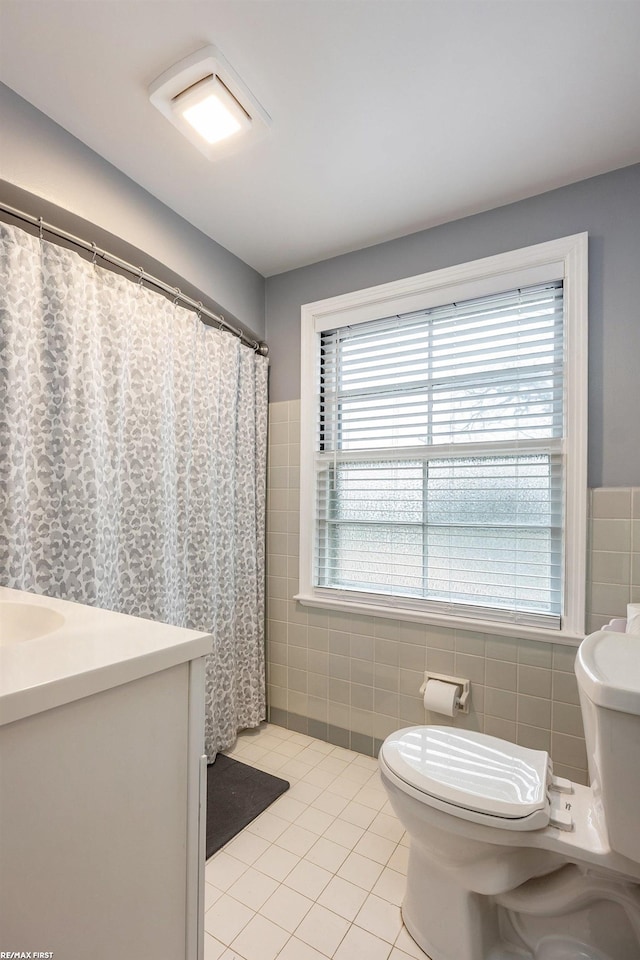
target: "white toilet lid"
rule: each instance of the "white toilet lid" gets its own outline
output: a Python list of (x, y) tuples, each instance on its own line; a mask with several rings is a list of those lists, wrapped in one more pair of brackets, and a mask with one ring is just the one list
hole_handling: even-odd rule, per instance
[(467, 809), (503, 818), (523, 818), (547, 806), (546, 790), (549, 758), (546, 752), (533, 750), (480, 733), (441, 726), (423, 726), (404, 729), (390, 735), (385, 741), (381, 749), (385, 762), (397, 777), (426, 794)]

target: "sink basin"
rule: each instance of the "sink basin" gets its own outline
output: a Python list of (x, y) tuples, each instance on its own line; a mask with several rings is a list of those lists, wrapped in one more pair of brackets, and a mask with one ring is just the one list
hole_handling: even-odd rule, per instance
[(4, 646), (45, 636), (63, 626), (65, 619), (62, 614), (45, 606), (27, 603), (0, 602), (0, 645)]

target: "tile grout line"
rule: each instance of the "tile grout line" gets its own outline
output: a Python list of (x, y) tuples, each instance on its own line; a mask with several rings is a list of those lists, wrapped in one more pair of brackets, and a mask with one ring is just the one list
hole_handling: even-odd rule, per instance
[[(407, 848), (403, 843), (404, 831), (400, 832), (399, 838), (392, 840), (370, 830), (373, 823), (382, 815), (396, 820), (385, 797), (383, 803), (373, 802), (375, 797), (367, 797), (356, 799), (363, 791), (371, 790), (382, 794), (382, 789), (376, 776), (376, 765), (356, 763), (360, 755), (336, 746), (327, 749), (326, 745), (323, 754), (325, 759), (332, 756), (345, 762), (345, 766), (323, 786), (317, 786), (320, 792), (310, 800), (296, 800), (304, 809), (297, 811), (297, 816), (292, 820), (280, 817), (286, 825), (283, 831), (271, 841), (262, 853), (248, 864), (234, 855), (230, 848), (235, 837), (209, 860), (207, 866), (224, 854), (237, 864), (240, 871), (224, 890), (207, 881), (219, 894), (208, 910), (213, 909), (220, 898), (226, 896), (251, 913), (228, 945), (218, 941), (224, 948), (223, 953), (217, 956), (230, 958), (236, 950), (233, 944), (255, 917), (259, 917), (282, 933), (287, 934), (287, 939), (273, 956), (275, 960), (292, 939), (302, 940), (296, 934), (298, 930), (315, 906), (319, 906), (346, 924), (344, 932), (330, 954), (323, 953), (318, 946), (307, 941), (302, 941), (324, 956), (335, 956), (351, 930), (355, 928), (375, 938), (386, 951), (386, 957), (394, 950), (400, 951), (396, 944), (403, 930), (402, 925), (392, 941), (372, 934), (356, 922), (360, 913), (371, 896), (381, 899), (397, 910), (399, 905), (373, 891), (386, 869), (400, 877), (404, 876), (404, 871), (389, 866), (390, 861), (397, 856), (404, 856), (400, 851)], [(329, 877), (314, 897), (299, 890), (300, 895), (311, 901), (311, 905), (305, 912), (292, 931), (284, 927), (261, 912), (267, 902), (282, 888), (296, 892), (293, 888), (288, 886), (286, 881), (301, 863), (306, 863), (324, 871)], [(325, 835), (337, 821), (361, 831), (359, 838), (349, 847), (336, 841), (330, 840), (345, 853), (335, 870), (327, 869), (306, 857), (321, 839), (328, 839)], [(310, 810), (319, 812), (331, 817), (320, 834), (299, 825), (301, 830), (305, 830), (315, 838), (303, 854), (297, 854), (280, 845), (277, 840), (292, 827), (298, 825), (298, 821)], [(277, 885), (256, 910), (236, 898), (229, 891), (237, 882), (247, 875), (250, 870), (268, 879), (273, 880)], [(324, 903), (319, 902), (323, 895), (334, 879), (341, 879), (364, 897), (351, 919), (343, 916)], [(279, 879), (261, 871), (255, 864), (270, 850), (274, 848), (295, 857), (297, 862)], [(355, 855), (365, 862), (376, 871), (375, 881), (371, 882), (367, 879), (367, 885), (363, 886), (359, 883), (338, 875), (351, 855)], [(387, 841), (392, 844), (390, 851), (382, 862), (359, 852), (355, 848), (368, 836), (374, 837), (374, 843)], [(320, 798), (327, 795), (346, 800), (345, 805), (334, 815), (315, 805)], [(266, 736), (275, 729), (273, 724), (267, 724), (265, 730), (240, 737), (237, 746), (231, 753), (241, 759), (243, 752), (242, 746), (244, 742), (260, 740), (260, 735)], [(336, 784), (352, 766), (362, 771), (354, 780), (346, 778), (350, 785), (342, 787), (351, 797), (343, 797), (340, 792), (333, 792), (330, 787)], [(306, 773), (297, 778), (284, 769), (282, 773), (291, 779), (291, 790), (301, 784), (313, 785), (310, 781), (305, 779)], [(351, 813), (357, 819), (362, 814), (361, 822), (356, 823), (340, 816), (354, 802), (357, 806)], [(269, 759), (271, 755), (278, 752), (276, 746), (272, 745), (270, 750), (264, 752), (264, 766), (269, 767)], [(316, 742), (305, 736), (299, 754)], [(270, 807), (253, 822), (256, 823), (266, 814), (278, 816), (277, 812)], [(288, 736), (280, 736), (281, 742), (304, 736), (293, 733)], [(297, 753), (285, 757), (285, 764), (296, 760)], [(246, 960), (258, 960), (250, 951)], [(246, 828), (248, 835), (261, 839), (259, 834), (254, 834)], [(279, 800), (293, 799), (284, 794)], [(215, 939), (215, 934), (207, 930), (207, 934)], [(369, 804), (361, 803), (362, 799), (369, 799)], [(367, 826), (360, 826), (368, 818)], [(246, 833), (242, 830), (238, 837)], [(322, 772), (328, 772), (325, 767)], [(277, 807), (277, 803), (271, 806)]]

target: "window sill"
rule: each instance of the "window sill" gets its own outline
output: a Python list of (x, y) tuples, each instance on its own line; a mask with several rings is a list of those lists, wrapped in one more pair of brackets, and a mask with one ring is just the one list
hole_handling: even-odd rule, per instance
[(566, 630), (554, 630), (528, 625), (440, 614), (365, 602), (337, 599), (331, 597), (299, 593), (292, 598), (304, 606), (404, 621), (408, 622), (429, 624), (452, 629), (530, 640), (548, 642), (575, 647), (583, 640), (585, 635)]

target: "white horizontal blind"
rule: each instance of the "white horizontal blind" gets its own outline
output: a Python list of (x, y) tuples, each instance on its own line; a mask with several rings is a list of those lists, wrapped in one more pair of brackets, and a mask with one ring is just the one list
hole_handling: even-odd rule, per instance
[(561, 281), (322, 333), (321, 337), (320, 402), (316, 453), (317, 501), (315, 584), (321, 588), (435, 605), (440, 612), (560, 627), (562, 593), (563, 463), (563, 289)]

